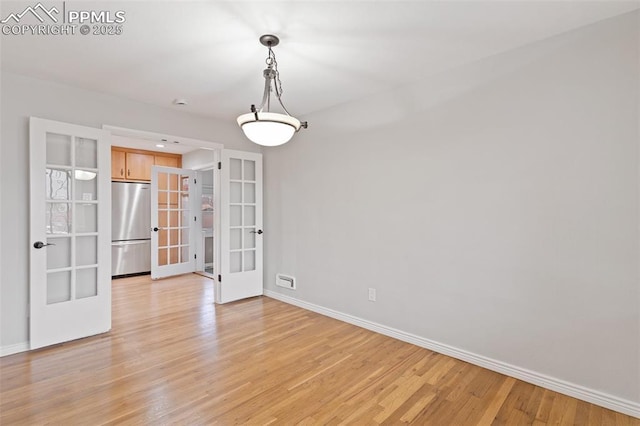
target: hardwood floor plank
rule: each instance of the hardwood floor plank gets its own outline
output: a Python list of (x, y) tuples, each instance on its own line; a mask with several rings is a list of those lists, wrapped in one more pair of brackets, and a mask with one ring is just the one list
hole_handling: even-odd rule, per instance
[(0, 358), (0, 424), (128, 425), (149, 424), (159, 425), (188, 424), (226, 425), (235, 424), (299, 424), (303, 425), (374, 424), (460, 425), (515, 424), (603, 424), (640, 426), (639, 420), (559, 394), (388, 337), (261, 296), (224, 305), (213, 305), (213, 282), (199, 275), (189, 275), (152, 282), (147, 276), (113, 281), (113, 329), (108, 333), (39, 350)]
[(509, 377), (507, 377), (503, 382), (495, 396), (492, 399), (478, 423), (478, 425), (491, 425), (496, 417), (501, 407), (514, 386), (516, 379)]

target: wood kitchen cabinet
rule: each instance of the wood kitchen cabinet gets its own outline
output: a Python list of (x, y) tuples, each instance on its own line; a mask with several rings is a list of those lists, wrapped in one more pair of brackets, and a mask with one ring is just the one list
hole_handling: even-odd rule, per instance
[(154, 164), (154, 155), (134, 152), (126, 152), (127, 180), (151, 180), (151, 168)]
[(181, 166), (181, 162), (179, 157), (159, 156), (155, 156), (155, 165), (161, 166), (178, 168)]
[(125, 181), (151, 181), (151, 166), (156, 165), (171, 167), (181, 167), (181, 155), (163, 153), (118, 147), (112, 147), (112, 165), (111, 170), (112, 176), (112, 180)]
[(125, 152), (117, 150), (112, 150), (112, 154), (111, 161), (112, 161), (111, 168), (111, 173), (112, 179), (123, 180), (125, 179), (126, 163), (126, 159)]

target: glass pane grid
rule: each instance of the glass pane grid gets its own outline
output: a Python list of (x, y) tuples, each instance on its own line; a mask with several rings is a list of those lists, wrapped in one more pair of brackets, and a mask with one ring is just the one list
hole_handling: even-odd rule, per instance
[(162, 173), (159, 177), (158, 206), (158, 213), (161, 230), (159, 237), (158, 262), (160, 266), (181, 264), (189, 261), (188, 232), (190, 228), (191, 218), (189, 203), (189, 176), (173, 173)]
[(256, 219), (255, 215), (257, 206), (256, 199), (256, 166), (253, 160), (230, 159), (230, 184), (229, 188), (230, 220), (230, 241), (228, 249), (230, 256), (230, 272), (239, 272), (255, 270), (256, 250)]
[[(45, 208), (47, 243), (55, 245), (48, 249), (47, 262), (47, 304), (60, 303), (97, 295), (97, 243), (98, 239), (97, 224), (97, 140), (77, 138), (73, 136), (47, 133), (46, 149), (47, 165), (45, 185)], [(84, 279), (92, 276), (91, 280)]]
[(97, 173), (97, 141), (65, 135), (58, 135), (47, 133), (47, 162), (45, 195), (47, 243), (56, 244), (48, 249), (47, 262), (47, 304), (65, 302), (97, 295), (97, 273), (98, 269), (97, 246), (98, 241), (97, 222)]

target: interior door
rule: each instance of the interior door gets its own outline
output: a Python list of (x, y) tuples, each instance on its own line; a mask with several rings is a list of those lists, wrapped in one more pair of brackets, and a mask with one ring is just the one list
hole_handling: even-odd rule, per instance
[(111, 324), (110, 193), (110, 141), (108, 131), (31, 117), (30, 125), (30, 348), (34, 349), (109, 331)]
[(194, 272), (196, 267), (196, 221), (198, 216), (195, 171), (169, 167), (153, 166), (151, 174), (151, 224), (152, 228), (151, 237), (151, 278), (154, 279)]
[(263, 294), (263, 269), (262, 190), (262, 154), (228, 150), (223, 150), (221, 166), (221, 201), (220, 216), (221, 224), (220, 247), (220, 276), (217, 284), (216, 303), (223, 303)]

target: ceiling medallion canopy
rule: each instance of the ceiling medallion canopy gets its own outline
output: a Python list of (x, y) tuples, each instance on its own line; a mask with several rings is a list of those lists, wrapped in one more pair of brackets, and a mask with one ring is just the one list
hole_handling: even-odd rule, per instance
[[(279, 44), (279, 37), (268, 34), (260, 37), (260, 42), (269, 49), (266, 61), (267, 67), (263, 72), (265, 83), (262, 101), (258, 108), (252, 104), (250, 108), (251, 112), (241, 115), (236, 120), (248, 139), (257, 144), (264, 146), (276, 146), (281, 145), (289, 141), (298, 130), (308, 127), (307, 121), (302, 122), (289, 114), (281, 99), (282, 89), (276, 58), (272, 48)], [(285, 114), (270, 111), (272, 91)]]

